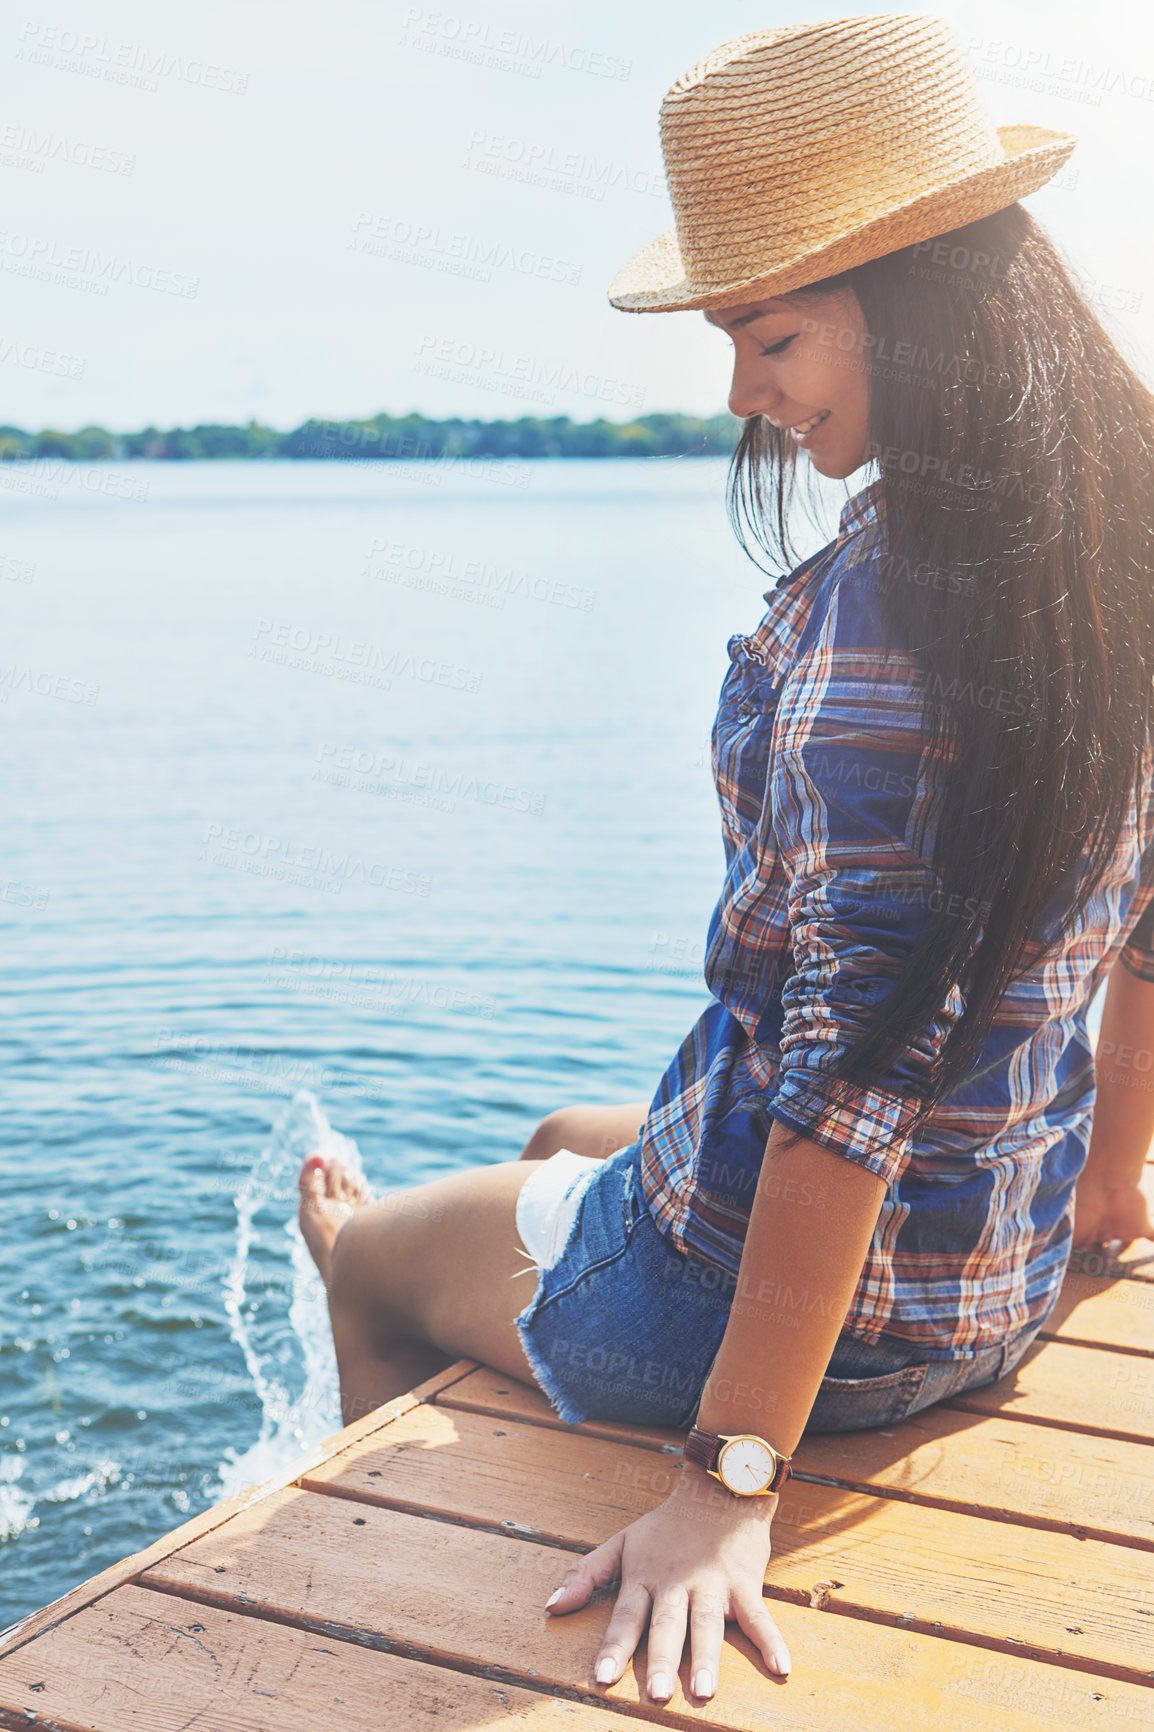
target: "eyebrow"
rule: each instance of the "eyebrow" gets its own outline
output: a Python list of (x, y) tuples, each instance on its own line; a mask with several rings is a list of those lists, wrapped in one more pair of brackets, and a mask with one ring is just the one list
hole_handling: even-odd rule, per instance
[(781, 306), (776, 308), (766, 308), (746, 314), (728, 324), (724, 324), (710, 316), (708, 310), (705, 315), (707, 321), (721, 329), (731, 331), (739, 329), (759, 319), (788, 311), (787, 307)]

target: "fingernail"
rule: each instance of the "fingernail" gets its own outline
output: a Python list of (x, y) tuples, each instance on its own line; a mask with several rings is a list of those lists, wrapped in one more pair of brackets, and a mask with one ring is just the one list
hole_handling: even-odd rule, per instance
[(564, 1589), (560, 1587), (545, 1601), (545, 1609), (551, 1608), (563, 1595)]
[(707, 1697), (713, 1694), (713, 1680), (711, 1672), (705, 1668), (701, 1668), (695, 1674), (693, 1680), (693, 1693), (699, 1697)]
[(596, 1681), (600, 1684), (607, 1684), (614, 1681), (616, 1670), (615, 1662), (611, 1658), (606, 1658), (599, 1663), (596, 1669)]
[(668, 1674), (661, 1672), (654, 1675), (648, 1684), (648, 1694), (655, 1699), (666, 1700), (672, 1695), (673, 1685)]
[(788, 1675), (791, 1669), (791, 1661), (789, 1655), (784, 1653), (776, 1653), (772, 1658), (770, 1664), (772, 1669), (780, 1675)]

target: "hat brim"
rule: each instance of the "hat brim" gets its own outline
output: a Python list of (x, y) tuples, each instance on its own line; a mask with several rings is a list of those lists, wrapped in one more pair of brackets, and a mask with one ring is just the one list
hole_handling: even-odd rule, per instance
[(997, 128), (1006, 161), (941, 185), (844, 232), (833, 241), (776, 263), (772, 268), (740, 280), (714, 284), (694, 283), (687, 277), (674, 229), (665, 232), (635, 255), (614, 278), (608, 297), (612, 305), (626, 312), (654, 312), (718, 308), (797, 289), (916, 242), (928, 240), (1011, 205), (1048, 182), (1069, 157), (1078, 142), (1078, 136), (1036, 126), (1010, 126)]

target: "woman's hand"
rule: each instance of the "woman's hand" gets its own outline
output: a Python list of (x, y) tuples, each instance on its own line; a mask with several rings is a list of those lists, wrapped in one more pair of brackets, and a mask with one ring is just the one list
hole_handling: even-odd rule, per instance
[(666, 1701), (672, 1696), (688, 1628), (690, 1637), (692, 1694), (702, 1699), (716, 1691), (726, 1618), (734, 1618), (763, 1655), (769, 1669), (782, 1676), (792, 1668), (786, 1643), (763, 1602), (762, 1587), (771, 1549), (770, 1526), (778, 1497), (736, 1498), (705, 1472), (687, 1463), (666, 1501), (575, 1562), (546, 1607), (553, 1615), (577, 1610), (587, 1603), (594, 1589), (621, 1577), (616, 1606), (597, 1657), (596, 1682), (609, 1685), (620, 1678), (649, 1624), (646, 1691), (653, 1700)]
[(1118, 1186), (1103, 1185), (1084, 1172), (1075, 1186), (1075, 1210), (1073, 1232), (1073, 1248), (1082, 1249), (1120, 1241), (1123, 1248), (1139, 1238), (1154, 1238), (1154, 1225), (1151, 1221), (1146, 1195), (1136, 1183)]

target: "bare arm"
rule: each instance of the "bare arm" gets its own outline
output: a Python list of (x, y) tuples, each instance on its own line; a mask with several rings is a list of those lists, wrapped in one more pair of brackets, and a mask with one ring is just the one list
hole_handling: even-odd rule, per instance
[[(767, 1143), (727, 1327), (698, 1410), (697, 1422), (708, 1430), (757, 1433), (782, 1452), (790, 1455), (799, 1441), (857, 1282), (885, 1191), (884, 1180), (808, 1138), (781, 1149), (792, 1133), (776, 1124)], [(619, 1679), (651, 1616), (646, 1686), (655, 1701), (669, 1699), (690, 1623), (694, 1695), (707, 1698), (715, 1692), (725, 1619), (736, 1618), (774, 1672), (789, 1672), (789, 1651), (761, 1596), (777, 1497), (735, 1498), (696, 1466), (685, 1465), (668, 1500), (573, 1564), (549, 1609), (567, 1613), (586, 1603), (593, 1589), (620, 1574), (622, 1587), (596, 1662), (599, 1683)]]
[(1083, 1175), (1108, 1186), (1136, 1185), (1154, 1139), (1154, 981), (1145, 981), (1117, 961), (1108, 977), (1100, 1031), (1095, 1056), (1096, 1100), (1089, 1154)]
[(1125, 1244), (1152, 1233), (1147, 1202), (1138, 1185), (1154, 1139), (1154, 981), (1142, 980), (1121, 962), (1116, 962), (1108, 978), (1095, 1059), (1096, 1097), (1088, 1159), (1077, 1182), (1074, 1245), (1085, 1246), (1118, 1240)]
[(728, 1325), (701, 1399), (697, 1424), (720, 1433), (752, 1432), (763, 1436), (782, 1453), (791, 1454), (800, 1439), (857, 1284), (886, 1188), (883, 1180), (824, 1146), (803, 1138), (786, 1150), (780, 1147), (793, 1134), (776, 1124), (769, 1138), (753, 1204)]

